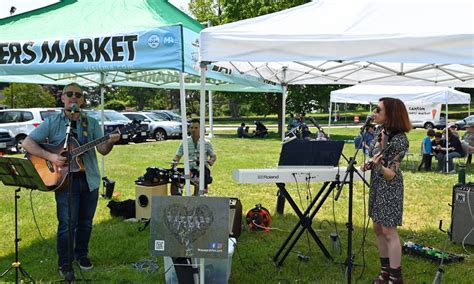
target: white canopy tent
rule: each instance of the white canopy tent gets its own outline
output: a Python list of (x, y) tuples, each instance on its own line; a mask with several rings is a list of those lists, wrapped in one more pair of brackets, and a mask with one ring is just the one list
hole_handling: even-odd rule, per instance
[[(251, 74), (261, 77), (265, 80), (282, 84), (285, 92), (287, 84), (356, 84), (363, 83), (397, 85), (415, 85), (465, 87), (474, 87), (474, 2), (470, 0), (319, 0), (294, 8), (263, 16), (205, 29), (200, 34), (200, 60), (202, 65), (213, 61), (220, 66), (234, 67), (243, 74)], [(283, 95), (283, 125), (285, 118), (286, 91)], [(201, 68), (201, 78), (205, 79), (205, 70)], [(206, 82), (201, 81), (203, 94)]]
[(447, 127), (448, 115), (448, 104), (468, 104), (470, 113), (470, 105), (471, 99), (470, 94), (458, 91), (451, 88), (445, 87), (409, 86), (366, 85), (356, 85), (347, 88), (331, 91), (330, 98), (329, 127), (331, 125), (332, 103), (365, 104), (377, 104), (380, 98), (385, 97), (397, 98), (406, 103), (423, 103), (428, 102), (445, 104), (446, 108), (446, 125)]

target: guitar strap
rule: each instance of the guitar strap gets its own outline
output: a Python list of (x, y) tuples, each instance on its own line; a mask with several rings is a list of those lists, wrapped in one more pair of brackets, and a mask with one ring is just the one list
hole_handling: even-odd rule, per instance
[(81, 116), (81, 125), (82, 131), (80, 140), (80, 144), (82, 145), (88, 142), (88, 133), (87, 129), (88, 123), (87, 113), (83, 111), (80, 112)]

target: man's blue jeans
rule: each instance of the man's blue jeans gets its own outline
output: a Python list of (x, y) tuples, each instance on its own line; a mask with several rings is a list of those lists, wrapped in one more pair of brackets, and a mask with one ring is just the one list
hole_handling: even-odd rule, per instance
[(450, 152), (448, 155), (448, 170), (446, 170), (446, 158), (445, 152), (442, 152), (437, 154), (438, 164), (437, 170), (439, 171), (448, 172), (454, 170), (453, 158), (455, 158), (462, 157), (462, 155), (460, 153), (456, 152)]
[[(98, 188), (90, 192), (85, 173), (73, 173), (72, 189), (71, 218), (73, 242), (73, 257), (77, 259), (88, 255), (88, 246), (91, 235), (93, 219), (96, 210), (98, 199)], [(61, 266), (68, 263), (68, 187), (55, 192), (55, 196), (57, 207), (57, 217), (59, 222), (58, 226), (57, 241), (58, 265)]]

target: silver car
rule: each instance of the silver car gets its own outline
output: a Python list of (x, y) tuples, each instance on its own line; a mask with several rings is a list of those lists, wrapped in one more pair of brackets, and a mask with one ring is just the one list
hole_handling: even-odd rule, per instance
[(22, 146), (22, 144), (27, 135), (28, 135), (49, 116), (53, 115), (61, 111), (60, 109), (50, 108), (19, 108), (17, 109), (8, 109), (0, 110), (0, 128), (6, 129), (11, 131), (15, 140), (15, 147), (17, 152), (24, 153)]
[(181, 128), (181, 123), (174, 121), (169, 121), (164, 119), (160, 116), (152, 112), (123, 112), (122, 114), (132, 120), (136, 120), (148, 124), (150, 133), (150, 137), (155, 139), (158, 141), (165, 140), (173, 138), (180, 138), (182, 133)]

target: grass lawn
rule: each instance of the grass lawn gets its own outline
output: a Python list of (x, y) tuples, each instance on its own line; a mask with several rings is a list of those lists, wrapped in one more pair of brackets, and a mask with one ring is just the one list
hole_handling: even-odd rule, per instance
[[(313, 240), (304, 234), (280, 270), (275, 267), (271, 259), (298, 219), (287, 203), (284, 216), (275, 214), (276, 186), (272, 184), (254, 185), (240, 185), (232, 180), (231, 170), (241, 168), (272, 168), (276, 166), (281, 147), (277, 133), (266, 139), (234, 139), (234, 131), (218, 132), (212, 142), (219, 158), (213, 168), (214, 183), (210, 186), (210, 196), (240, 197), (245, 213), (259, 202), (272, 212), (274, 229), (267, 233), (243, 231), (234, 254), (230, 283), (300, 283), (345, 283), (344, 267), (327, 260)], [(133, 263), (151, 259), (148, 248), (149, 238), (149, 229), (139, 233), (140, 224), (127, 222), (110, 216), (107, 206), (108, 200), (100, 199), (96, 214), (93, 233), (90, 245), (90, 256), (95, 266), (93, 270), (83, 273), (86, 277), (102, 283), (164, 283), (163, 259), (158, 258), (159, 270), (151, 274), (133, 268)], [(454, 244), (448, 241), (445, 249), (445, 234), (438, 230), (439, 220), (443, 220), (445, 229), (450, 223), (452, 186), (457, 182), (457, 175), (450, 175), (404, 170), (405, 188), (404, 220), (399, 232), (403, 241), (411, 241), (455, 253), (466, 253), (460, 244)], [(19, 205), (20, 260), (25, 268), (35, 279), (47, 282), (58, 280), (55, 240), (57, 226), (54, 193), (22, 190)], [(179, 143), (175, 140), (169, 141), (116, 146), (105, 162), (105, 174), (116, 182), (115, 191), (121, 192), (121, 200), (135, 198), (135, 179), (145, 173), (145, 169), (150, 166), (168, 167), (167, 162), (171, 160)], [(363, 187), (360, 181), (355, 184), (354, 205), (354, 250), (356, 267), (353, 272), (353, 280), (362, 283), (367, 283), (379, 273), (379, 265), (374, 236), (370, 225), (364, 242), (364, 232), (367, 222), (366, 209), (368, 189)], [(313, 227), (337, 262), (345, 261), (347, 242), (347, 229), (348, 188), (346, 185), (338, 202), (329, 197), (314, 220)], [(0, 198), (0, 273), (9, 267), (14, 259), (14, 188), (1, 185)], [(432, 283), (438, 266), (428, 260), (404, 255), (401, 260), (406, 283)], [(463, 262), (445, 265), (444, 283), (474, 283), (474, 263), (471, 256)], [(287, 188), (299, 206), (307, 207), (309, 191), (304, 184), (287, 184)], [(425, 130), (415, 130), (409, 133), (410, 152), (419, 153), (421, 141), (425, 134)], [(351, 140), (357, 132), (357, 128), (338, 128), (330, 130), (334, 139)], [(332, 253), (329, 236), (337, 227), (342, 243), (339, 252)], [(30, 194), (39, 227), (45, 239), (43, 240), (36, 229), (30, 205)], [(354, 152), (353, 144), (346, 144), (344, 152), (349, 158)], [(309, 256), (307, 263), (300, 261), (296, 252)], [(474, 171), (472, 166), (468, 169), (467, 180), (472, 182)], [(310, 184), (313, 196), (322, 184)], [(14, 273), (12, 272), (0, 281), (14, 281)], [(474, 246), (465, 246), (473, 254)], [(359, 153), (358, 161), (363, 160)]]

